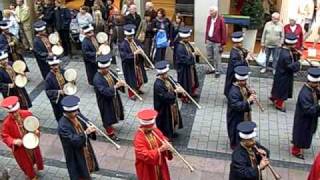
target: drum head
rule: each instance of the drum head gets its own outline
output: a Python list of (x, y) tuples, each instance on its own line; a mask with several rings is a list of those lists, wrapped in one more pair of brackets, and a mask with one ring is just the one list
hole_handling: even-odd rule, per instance
[(62, 46), (54, 45), (52, 48), (52, 53), (57, 56), (60, 56), (64, 51), (64, 50)]
[(66, 80), (66, 81), (71, 82), (71, 81), (75, 81), (77, 77), (77, 73), (75, 69), (68, 69), (64, 72), (64, 76)]
[(14, 61), (14, 62), (12, 66), (13, 70), (17, 73), (23, 74), (26, 69), (26, 65), (25, 62), (24, 62), (21, 60), (18, 60)]
[(39, 121), (35, 116), (28, 116), (28, 118), (27, 116), (23, 122), (24, 127), (27, 131), (32, 132), (36, 131), (39, 127), (40, 126)]
[(105, 44), (102, 44), (99, 48), (98, 50), (100, 51), (102, 55), (106, 55), (110, 53), (111, 49), (109, 48), (111, 47)]
[(25, 87), (27, 83), (27, 81), (28, 81), (26, 76), (18, 74), (15, 78), (15, 85), (21, 88)]
[(64, 93), (67, 95), (72, 95), (76, 94), (77, 90), (76, 84), (75, 86), (73, 83), (66, 83), (63, 88)]
[(104, 32), (99, 32), (98, 34), (97, 32), (96, 38), (99, 44), (103, 44), (107, 42), (108, 40), (108, 35)]
[(59, 37), (57, 33), (51, 33), (48, 38), (50, 43), (54, 45), (58, 44), (59, 42)]
[(25, 135), (24, 136), (22, 140), (24, 147), (28, 149), (32, 149), (36, 148), (39, 144), (39, 138), (36, 134), (32, 133), (28, 133)]

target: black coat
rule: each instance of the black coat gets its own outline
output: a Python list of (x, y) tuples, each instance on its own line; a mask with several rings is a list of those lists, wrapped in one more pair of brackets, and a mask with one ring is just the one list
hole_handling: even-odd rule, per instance
[(54, 6), (50, 6), (52, 5), (48, 6), (44, 6), (43, 9), (43, 15), (42, 20), (46, 22), (49, 27), (53, 26), (54, 24), (55, 15)]
[(274, 77), (274, 79), (271, 93), (272, 97), (278, 99), (283, 100), (287, 100), (288, 98), (292, 98), (293, 88), (294, 73), (298, 72), (300, 69), (300, 64), (299, 59), (294, 56), (289, 49), (288, 49), (284, 47), (284, 48), (281, 49), (279, 57), (277, 64), (276, 71)]
[[(231, 161), (230, 169), (229, 180), (259, 180), (261, 175), (258, 170), (257, 166), (253, 167), (252, 166), (250, 158), (248, 153), (246, 149), (240, 145), (238, 145), (235, 149), (232, 154), (232, 163)], [(258, 143), (256, 143), (256, 146), (260, 149), (262, 149), (266, 151), (267, 155), (268, 158), (269, 156), (269, 150), (262, 146)], [(258, 166), (262, 158), (261, 157), (257, 152), (258, 151), (254, 150), (254, 151), (256, 155), (257, 163)]]
[[(175, 92), (169, 90), (165, 83), (162, 79), (157, 78), (154, 84), (154, 108), (158, 113), (158, 115), (156, 119), (156, 124), (157, 126), (166, 137), (171, 138), (172, 138), (175, 131), (175, 125), (178, 129), (183, 128), (183, 125), (177, 100), (177, 96)], [(172, 113), (171, 106), (174, 105), (177, 107), (178, 119), (179, 120), (175, 123), (172, 117)], [(170, 82), (167, 83), (169, 83), (174, 87)]]
[[(59, 121), (58, 128), (58, 132), (62, 145), (64, 152), (65, 157), (70, 179), (73, 180), (79, 180), (81, 177), (85, 179), (90, 179), (90, 175), (83, 152), (83, 148), (87, 145), (89, 151), (93, 156), (95, 167), (94, 171), (98, 171), (99, 169), (97, 161), (92, 147), (89, 138), (96, 140), (95, 132), (87, 136), (84, 132), (77, 134), (76, 130), (68, 118), (63, 115)], [(85, 131), (87, 128), (86, 124), (79, 120), (79, 121)], [(79, 114), (84, 120), (89, 121), (83, 115), (79, 113)]]
[(318, 118), (320, 115), (320, 107), (318, 103), (318, 101), (320, 97), (320, 92), (312, 89), (306, 85), (304, 85), (300, 91), (296, 105), (293, 128), (293, 137), (292, 141), (295, 146), (306, 149), (310, 148), (312, 140), (313, 135), (316, 131), (318, 124)]
[(66, 8), (55, 8), (54, 13), (54, 26), (57, 31), (65, 30), (69, 30), (70, 29), (70, 25), (72, 18), (70, 10)]
[(48, 64), (47, 63), (47, 58), (49, 53), (47, 49), (42, 41), (40, 37), (36, 36), (35, 35), (34, 42), (34, 47), (33, 51), (38, 65), (43, 79), (45, 79), (47, 75), (50, 71), (50, 68)]
[[(9, 84), (13, 83), (12, 79), (4, 68), (0, 67), (0, 90), (2, 94), (3, 98), (5, 98), (9, 96), (18, 96), (21, 108), (22, 109), (27, 109), (31, 107), (32, 105), (31, 101), (27, 92), (25, 88), (21, 88), (16, 86), (13, 88), (9, 88)], [(13, 72), (13, 69), (12, 70)]]
[[(46, 79), (45, 80), (45, 88), (46, 94), (48, 98), (49, 99), (53, 109), (55, 117), (57, 121), (63, 116), (63, 109), (60, 103), (64, 96), (58, 93), (59, 90), (62, 90), (59, 85), (55, 75), (51, 70), (47, 75)], [(64, 71), (62, 69), (61, 73), (63, 74)]]
[(136, 26), (135, 31), (136, 32), (141, 22), (141, 18), (139, 14), (137, 14), (136, 12), (135, 17), (133, 15), (129, 13), (129, 14), (125, 16), (125, 24), (134, 24)]
[(97, 70), (96, 55), (96, 51), (97, 51), (91, 40), (89, 38), (85, 37), (82, 43), (82, 52), (85, 65), (87, 77), (89, 84), (92, 85), (94, 76), (96, 74)]
[[(104, 76), (99, 72), (97, 72), (94, 77), (93, 82), (94, 88), (96, 95), (98, 105), (103, 123), (103, 126), (106, 128), (112, 125), (113, 124), (118, 123), (119, 120), (123, 120), (124, 118), (124, 111), (121, 99), (119, 94), (117, 90), (115, 90), (114, 86), (110, 86)], [(117, 83), (116, 79), (113, 78), (114, 83)], [(116, 113), (116, 111), (119, 111), (119, 114)], [(124, 91), (122, 87), (121, 90), (123, 90)]]
[[(198, 78), (196, 69), (195, 65), (196, 63), (196, 59), (192, 54), (192, 53), (187, 50), (186, 46), (190, 46), (190, 48), (192, 47), (188, 44), (184, 45), (181, 41), (176, 46), (175, 50), (177, 66), (177, 71), (178, 81), (181, 86), (191, 95), (193, 90), (193, 88), (198, 88), (199, 86)], [(194, 84), (191, 83), (192, 75), (194, 78)]]
[(248, 66), (248, 64), (246, 60), (245, 59), (247, 55), (248, 54), (240, 49), (236, 48), (233, 47), (230, 52), (230, 59), (228, 63), (227, 71), (226, 75), (224, 91), (224, 94), (227, 98), (228, 94), (228, 93), (233, 83), (234, 81), (235, 83), (235, 74), (234, 69), (238, 66)]
[(227, 124), (228, 136), (230, 140), (230, 144), (233, 146), (238, 144), (239, 143), (239, 139), (238, 135), (237, 126), (239, 123), (245, 120), (245, 113), (251, 113), (251, 107), (247, 100), (245, 100), (242, 94), (238, 85), (233, 84), (230, 89), (228, 96), (227, 117)]
[(152, 20), (152, 25), (153, 29), (157, 29), (155, 31), (156, 34), (159, 30), (164, 29), (166, 32), (168, 40), (173, 40), (172, 25), (169, 19), (167, 18), (165, 18), (161, 20), (157, 17)]
[[(120, 55), (122, 62), (122, 67), (126, 83), (132, 88), (134, 89), (138, 89), (137, 78), (136, 79), (135, 68), (134, 55), (127, 40), (123, 40), (119, 46), (119, 49)], [(143, 82), (146, 83), (148, 81), (146, 72), (144, 66), (144, 60), (142, 56), (140, 55), (139, 54), (136, 58), (136, 63), (141, 69), (143, 77)], [(141, 43), (137, 40), (136, 39), (134, 40), (138, 46), (142, 47)]]

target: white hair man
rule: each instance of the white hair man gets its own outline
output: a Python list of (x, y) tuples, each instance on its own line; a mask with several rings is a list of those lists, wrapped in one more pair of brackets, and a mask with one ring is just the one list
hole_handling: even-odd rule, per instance
[(157, 15), (157, 13), (152, 2), (146, 2), (145, 7), (145, 15), (147, 13), (151, 15), (151, 20), (153, 20)]
[(280, 21), (280, 13), (276, 12), (272, 14), (272, 20), (266, 23), (263, 32), (261, 40), (261, 46), (263, 51), (265, 51), (266, 55), (266, 63), (265, 67), (262, 68), (260, 72), (265, 73), (267, 69), (271, 54), (272, 54), (273, 63), (272, 61), (273, 74), (275, 71), (279, 54), (280, 47), (281, 47), (284, 41), (284, 32), (282, 23)]
[(207, 49), (208, 59), (213, 63), (215, 67), (215, 71), (209, 71), (208, 73), (213, 73), (215, 72), (217, 79), (220, 75), (221, 69), (221, 54), (223, 50), (223, 47), (226, 43), (226, 29), (223, 17), (218, 14), (218, 8), (215, 6), (211, 6), (209, 9), (210, 14), (207, 18), (206, 29), (206, 33), (205, 37)]
[(139, 14), (137, 12), (137, 6), (135, 4), (131, 4), (130, 6), (129, 4), (129, 14), (125, 16), (125, 24), (131, 24), (135, 25), (136, 29), (135, 28), (135, 32), (139, 26), (141, 22), (141, 18)]

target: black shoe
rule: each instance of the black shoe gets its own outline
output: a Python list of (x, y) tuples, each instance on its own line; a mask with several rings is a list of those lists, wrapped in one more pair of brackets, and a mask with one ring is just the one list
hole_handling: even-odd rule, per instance
[(215, 74), (215, 78), (219, 78), (220, 76), (220, 74)]
[(121, 140), (115, 135), (110, 135), (112, 136), (109, 136), (112, 140), (117, 141)]
[(212, 70), (208, 70), (207, 69), (206, 74), (212, 74), (216, 72)]
[(136, 92), (140, 95), (144, 94), (144, 92), (140, 90), (139, 90)]
[(305, 159), (303, 154), (298, 154), (293, 156), (297, 157), (296, 158), (304, 160)]
[(276, 109), (282, 112), (286, 112), (286, 108), (283, 108), (275, 107)]
[(130, 100), (136, 101), (137, 97), (136, 99), (136, 96), (133, 96), (129, 98), (132, 99)]

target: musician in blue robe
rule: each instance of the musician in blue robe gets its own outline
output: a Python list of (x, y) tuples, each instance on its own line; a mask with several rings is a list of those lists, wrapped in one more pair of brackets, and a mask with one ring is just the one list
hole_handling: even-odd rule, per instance
[(286, 110), (285, 106), (285, 102), (288, 98), (292, 98), (293, 89), (294, 73), (298, 72), (300, 69), (300, 61), (299, 63), (300, 56), (299, 52), (295, 49), (295, 45), (297, 42), (297, 36), (294, 34), (287, 34), (285, 38), (285, 45), (281, 48), (279, 58), (278, 60), (272, 88), (271, 93), (271, 97), (269, 98), (274, 104), (275, 108), (283, 112), (287, 111)]
[[(197, 97), (196, 91), (199, 86), (198, 77), (195, 64), (196, 64), (196, 56), (198, 55), (195, 51), (190, 43), (191, 31), (191, 29), (186, 27), (181, 27), (179, 30), (179, 36), (181, 39), (177, 45), (176, 44), (175, 50), (177, 67), (177, 71), (178, 81), (179, 83), (186, 91), (188, 93), (193, 97)], [(190, 99), (186, 96), (183, 95), (181, 98), (182, 102), (189, 103)]]
[(14, 81), (17, 74), (15, 73), (13, 69), (8, 63), (8, 53), (2, 50), (0, 50), (0, 90), (2, 94), (3, 98), (5, 98), (9, 96), (17, 96), (19, 99), (19, 101), (21, 109), (25, 109), (25, 110), (31, 107), (32, 106), (31, 101), (27, 92), (25, 88), (16, 86), (15, 82)]
[(301, 89), (297, 100), (294, 118), (293, 128), (292, 139), (293, 146), (291, 150), (291, 154), (297, 157), (297, 158), (304, 159), (303, 149), (309, 149), (311, 146), (313, 136), (316, 132), (318, 124), (318, 118), (320, 115), (320, 108), (319, 104), (320, 94), (319, 88), (320, 78), (320, 68), (310, 68), (308, 70), (307, 83), (303, 85), (302, 89)]
[[(136, 39), (134, 38), (135, 30), (135, 26), (131, 24), (128, 24), (123, 27), (126, 38), (120, 43), (119, 48), (120, 55), (122, 62), (122, 67), (126, 83), (137, 93), (139, 94), (143, 94), (144, 93), (141, 89), (144, 83), (147, 83), (148, 80), (144, 65), (144, 59), (142, 55), (142, 46), (140, 42)], [(136, 100), (136, 95), (135, 97), (134, 93), (129, 90), (128, 91), (128, 95), (130, 99), (135, 100)]]
[(232, 154), (232, 161), (230, 165), (230, 169), (229, 180), (258, 180), (262, 179), (262, 171), (270, 164), (268, 159), (269, 155), (269, 150), (264, 147), (257, 142), (254, 138), (256, 137), (256, 124), (251, 121), (242, 122), (237, 126), (238, 134), (241, 140), (239, 145), (235, 148)]
[(224, 95), (227, 97), (228, 97), (228, 93), (230, 89), (230, 88), (235, 81), (234, 72), (235, 67), (240, 66), (249, 66), (248, 59), (249, 61), (249, 54), (247, 50), (242, 47), (243, 36), (243, 32), (235, 32), (232, 34), (232, 38), (233, 46), (230, 52), (230, 58), (228, 64), (226, 75), (224, 91)]
[(63, 86), (64, 86), (66, 82), (64, 76), (63, 77), (64, 70), (60, 69), (60, 59), (59, 59), (55, 56), (49, 56), (47, 60), (48, 63), (51, 69), (49, 73), (47, 75), (45, 81), (45, 88), (46, 94), (52, 106), (55, 117), (57, 121), (63, 116), (63, 110), (61, 105), (61, 101), (65, 95), (63, 90)]
[(87, 26), (82, 27), (82, 29), (85, 35), (85, 37), (82, 42), (82, 50), (85, 67), (87, 76), (88, 83), (91, 85), (93, 85), (93, 80), (95, 73), (96, 75), (97, 69), (96, 56), (100, 54), (99, 50), (98, 52), (99, 44), (96, 39), (94, 32), (94, 29), (92, 25), (89, 25)]
[(124, 120), (124, 111), (121, 99), (118, 90), (124, 92), (125, 81), (121, 80), (117, 81), (115, 77), (117, 77), (116, 74), (109, 69), (112, 59), (112, 54), (106, 55), (101, 55), (97, 57), (98, 71), (95, 75), (93, 81), (94, 88), (96, 95), (98, 105), (100, 112), (101, 118), (103, 122), (103, 125), (106, 130), (108, 136), (114, 140), (118, 140), (118, 139), (115, 133), (115, 129), (111, 126), (117, 123), (121, 120)]
[(169, 65), (167, 61), (160, 61), (155, 64), (157, 73), (157, 77), (154, 86), (154, 108), (158, 113), (156, 120), (156, 124), (163, 134), (170, 139), (174, 138), (177, 135), (175, 130), (183, 128), (182, 118), (180, 113), (179, 106), (177, 101), (177, 97), (178, 93), (182, 94), (184, 92), (180, 86), (176, 87), (169, 79), (170, 78), (168, 74), (169, 69)]
[(236, 128), (239, 123), (245, 121), (251, 121), (251, 106), (256, 99), (256, 95), (247, 86), (247, 82), (246, 82), (249, 76), (249, 70), (248, 66), (239, 66), (234, 69), (236, 81), (233, 83), (228, 94), (227, 118), (227, 125), (228, 135), (230, 142), (230, 146), (233, 150), (239, 143), (239, 140), (237, 130)]
[(51, 43), (49, 42), (48, 35), (46, 32), (46, 22), (39, 20), (34, 23), (33, 26), (34, 29), (36, 34), (34, 38), (33, 47), (33, 51), (43, 79), (45, 79), (47, 75), (50, 71), (50, 68), (48, 64), (47, 63), (47, 57), (53, 55), (51, 49)]
[(96, 140), (96, 136), (95, 131), (96, 131), (95, 127), (87, 125), (88, 119), (81, 114), (79, 110), (79, 105), (80, 99), (75, 96), (65, 96), (61, 102), (63, 108), (64, 114), (59, 121), (58, 128), (58, 132), (64, 152), (67, 167), (70, 180), (91, 179), (90, 174), (91, 173), (99, 170), (99, 168), (94, 151), (90, 142), (90, 139)]

